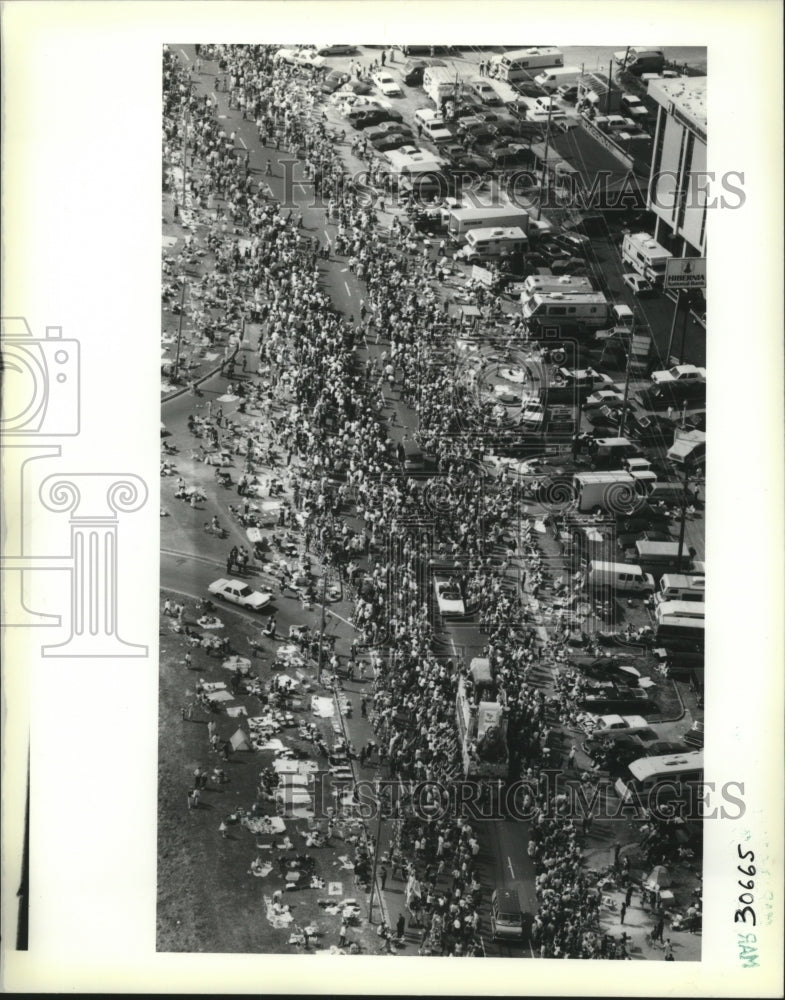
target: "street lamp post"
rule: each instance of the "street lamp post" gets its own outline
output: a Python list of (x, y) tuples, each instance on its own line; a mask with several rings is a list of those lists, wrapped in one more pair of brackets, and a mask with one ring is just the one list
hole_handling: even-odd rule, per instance
[(175, 378), (179, 377), (180, 356), (184, 309), (184, 304), (186, 285), (186, 279), (184, 274), (180, 277), (182, 282), (181, 293), (180, 308), (176, 349), (176, 355), (174, 365), (174, 372)]
[(631, 324), (629, 340), (627, 347), (627, 354), (624, 391), (622, 408), (619, 426), (618, 437), (623, 437), (626, 429), (626, 423), (628, 404), (633, 337), (634, 337), (635, 318), (633, 313), (633, 319)]
[(540, 197), (538, 202), (537, 221), (540, 221), (545, 186), (545, 182), (548, 167), (547, 164), (550, 139), (550, 134), (552, 107), (552, 102), (553, 98), (549, 98), (547, 123), (544, 153), (540, 187)]
[(321, 592), (321, 615), (319, 639), (318, 661), (317, 672), (317, 681), (321, 684), (323, 661), (323, 648), (325, 628), (325, 620), (326, 614), (325, 610), (326, 592), (327, 567), (324, 565), (323, 570)]
[(686, 514), (688, 502), (687, 492), (690, 472), (690, 465), (686, 461), (684, 466), (683, 491), (681, 499), (680, 530), (679, 537), (677, 563), (678, 568), (676, 572), (681, 572), (686, 526)]

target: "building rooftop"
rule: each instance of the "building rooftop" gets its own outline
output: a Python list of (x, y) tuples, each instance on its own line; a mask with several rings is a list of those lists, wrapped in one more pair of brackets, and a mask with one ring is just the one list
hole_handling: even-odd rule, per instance
[(661, 105), (666, 107), (672, 103), (674, 108), (684, 117), (704, 132), (707, 126), (706, 97), (707, 77), (679, 77), (671, 79), (666, 78), (649, 81), (648, 94)]

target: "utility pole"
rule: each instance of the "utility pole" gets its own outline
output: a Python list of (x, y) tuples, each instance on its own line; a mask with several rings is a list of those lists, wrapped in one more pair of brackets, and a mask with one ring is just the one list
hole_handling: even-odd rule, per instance
[(321, 615), (319, 641), (317, 680), (320, 684), (322, 677), (323, 653), (323, 648), (325, 628), (325, 611), (326, 589), (327, 567), (323, 567), (321, 594)]
[(613, 60), (612, 58), (609, 65), (608, 84), (608, 89), (606, 103), (606, 114), (610, 115), (611, 111), (610, 107), (611, 99), (611, 92), (613, 83), (612, 80), (612, 72)]
[(540, 221), (542, 205), (545, 189), (545, 184), (547, 173), (547, 164), (550, 139), (550, 133), (552, 106), (553, 98), (549, 98), (547, 123), (544, 153), (540, 187), (540, 196), (538, 204), (537, 221)]
[(675, 301), (673, 316), (666, 355), (666, 363), (668, 367), (670, 366), (676, 326), (679, 311), (683, 308), (683, 292), (680, 288), (677, 293), (676, 303)]
[(372, 922), (374, 897), (375, 893), (377, 876), (378, 860), (380, 852), (381, 842), (382, 808), (382, 801), (379, 789), (379, 782), (376, 783), (377, 797), (377, 807), (378, 813), (376, 839), (376, 846), (374, 852), (369, 905), (369, 913), (368, 919), (371, 924)]
[(183, 210), (186, 206), (186, 187), (187, 165), (187, 142), (188, 118), (192, 81), (189, 81), (187, 93), (185, 97), (184, 116), (183, 141), (182, 166), (183, 174), (183, 190), (182, 194), (183, 202)]
[(179, 371), (181, 344), (184, 310), (184, 302), (186, 286), (186, 279), (184, 273), (181, 277), (182, 282), (179, 319), (175, 363), (175, 377), (179, 377)]
[(632, 347), (635, 325), (635, 314), (633, 314), (629, 339), (627, 347), (627, 356), (623, 402), (617, 438), (624, 437), (626, 426), (626, 419), (627, 415), (629, 391), (632, 351)]
[(689, 465), (685, 460), (683, 486), (683, 494), (681, 500), (681, 511), (679, 541), (678, 545), (677, 568), (676, 572), (682, 573), (682, 562), (685, 537), (686, 524), (687, 492), (689, 477)]

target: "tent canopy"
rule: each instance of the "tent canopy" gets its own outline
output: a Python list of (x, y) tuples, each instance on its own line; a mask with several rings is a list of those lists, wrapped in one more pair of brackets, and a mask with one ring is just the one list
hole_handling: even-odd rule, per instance
[(232, 736), (230, 741), (232, 749), (235, 751), (242, 750), (250, 750), (252, 749), (250, 741), (247, 735), (242, 729), (238, 728)]

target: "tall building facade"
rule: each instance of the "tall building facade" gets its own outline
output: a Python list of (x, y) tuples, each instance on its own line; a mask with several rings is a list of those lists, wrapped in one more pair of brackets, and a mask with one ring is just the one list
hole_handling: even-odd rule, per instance
[(680, 78), (651, 80), (647, 92), (659, 105), (647, 201), (657, 220), (654, 238), (678, 257), (706, 256), (706, 202), (711, 195), (706, 191), (706, 77)]

